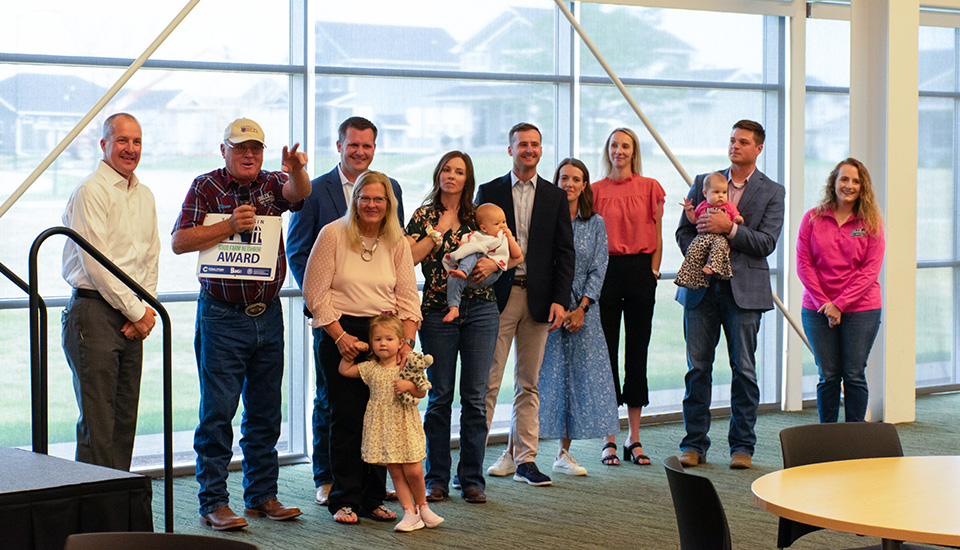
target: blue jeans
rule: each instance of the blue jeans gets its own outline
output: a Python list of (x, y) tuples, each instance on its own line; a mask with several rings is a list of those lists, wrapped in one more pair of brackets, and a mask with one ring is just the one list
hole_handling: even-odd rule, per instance
[(233, 433), (232, 420), (236, 413), (241, 395), (244, 404), (239, 445), (243, 453), (243, 482), (245, 507), (255, 507), (277, 496), (278, 454), (275, 447), (280, 434), (281, 412), (281, 384), (284, 358), (283, 320), (280, 298), (274, 299), (259, 317), (251, 317), (211, 298), (206, 292), (202, 292), (198, 304), (195, 341), (200, 387), (199, 423), (195, 431), (194, 448), (197, 454), (196, 477), (199, 484), (200, 514), (206, 514), (230, 503), (226, 482), (228, 465), (232, 457)]
[(711, 277), (711, 283), (700, 303), (694, 308), (684, 308), (684, 329), (688, 370), (685, 376), (685, 394), (682, 406), (686, 435), (680, 443), (681, 451), (692, 450), (704, 457), (709, 449), (710, 408), (712, 388), (712, 368), (721, 328), (727, 341), (729, 361), (732, 370), (731, 391), (731, 415), (728, 439), (731, 454), (753, 455), (756, 440), (755, 427), (760, 394), (755, 367), (755, 354), (762, 311), (742, 309), (737, 306), (732, 295), (729, 281), (721, 281)]
[(323, 328), (313, 328), (313, 348), (314, 352), (316, 387), (312, 417), (313, 435), (313, 453), (312, 458), (314, 482), (316, 487), (333, 483), (333, 476), (330, 463), (330, 411), (328, 395), (328, 385), (320, 363), (320, 343), (324, 333)]
[[(472, 283), (467, 279), (461, 279), (447, 275), (447, 303), (448, 307), (459, 307), (462, 294), (465, 288), (477, 289), (478, 288), (486, 288), (494, 284), (498, 279), (502, 272), (498, 270), (491, 274), (479, 283)], [(459, 261), (457, 268), (465, 273), (469, 276), (473, 270), (477, 262), (482, 256), (480, 253), (474, 253), (466, 256)]]
[(447, 494), (451, 471), (450, 436), (453, 395), (457, 373), (457, 357), (460, 356), (460, 460), (457, 471), (462, 489), (486, 488), (482, 470), (487, 434), (485, 403), (488, 378), (496, 344), (499, 325), (499, 313), (496, 302), (472, 298), (461, 303), (459, 318), (451, 322), (442, 322), (443, 311), (430, 311), (423, 318), (420, 334), (422, 352), (434, 356), (434, 362), (427, 371), (432, 387), (424, 420), (427, 448), (426, 484), (438, 486)]
[(819, 371), (820, 378), (817, 387), (817, 405), (821, 423), (838, 422), (841, 382), (843, 386), (845, 422), (864, 422), (868, 399), (868, 391), (865, 375), (866, 362), (879, 329), (881, 309), (842, 313), (840, 324), (830, 329), (826, 315), (803, 307), (802, 320), (804, 330), (810, 342)]

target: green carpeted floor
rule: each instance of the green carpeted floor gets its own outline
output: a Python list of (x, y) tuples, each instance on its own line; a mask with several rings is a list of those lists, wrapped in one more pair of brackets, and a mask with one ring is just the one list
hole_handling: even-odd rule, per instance
[[(553, 487), (531, 487), (508, 478), (487, 478), (487, 504), (471, 505), (461, 500), (455, 491), (453, 499), (430, 506), (447, 520), (437, 529), (395, 534), (392, 523), (380, 523), (365, 519), (357, 526), (336, 525), (325, 507), (314, 505), (314, 489), (310, 465), (281, 467), (279, 498), (284, 504), (299, 506), (305, 513), (297, 520), (277, 523), (264, 519), (250, 520), (250, 527), (238, 532), (217, 534), (257, 544), (262, 549), (374, 548), (397, 545), (414, 548), (559, 548), (676, 549), (679, 543), (672, 503), (661, 461), (667, 455), (679, 454), (678, 444), (683, 434), (681, 423), (644, 426), (640, 431), (645, 453), (653, 458), (654, 465), (641, 467), (626, 463), (614, 468), (599, 464), (601, 440), (574, 441), (571, 452), (590, 473), (584, 477), (553, 476)], [(728, 418), (715, 418), (710, 434), (714, 444), (706, 463), (692, 471), (713, 481), (725, 506), (735, 549), (775, 548), (778, 518), (753, 506), (750, 485), (759, 476), (781, 468), (778, 432), (785, 427), (817, 422), (815, 409), (796, 413), (761, 412), (757, 426), (759, 440), (751, 471), (730, 471), (725, 444)], [(916, 422), (898, 425), (905, 455), (960, 455), (960, 393), (918, 397)], [(195, 480), (189, 476), (175, 479), (175, 532), (215, 534), (198, 524)], [(798, 550), (857, 547), (880, 542), (876, 539), (821, 530), (801, 538), (791, 548)], [(541, 441), (538, 465), (548, 475), (557, 449), (556, 441)], [(154, 482), (155, 530), (164, 530), (162, 481)], [(242, 512), (241, 473), (232, 472), (228, 481), (234, 510)], [(489, 447), (485, 463), (489, 466), (503, 450), (502, 445)], [(401, 511), (397, 503), (387, 503), (395, 511)]]

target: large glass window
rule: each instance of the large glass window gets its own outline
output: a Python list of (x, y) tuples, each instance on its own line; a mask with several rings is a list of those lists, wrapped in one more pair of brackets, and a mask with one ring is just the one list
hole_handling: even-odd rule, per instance
[[(107, 114), (125, 109), (139, 118), (144, 128), (144, 154), (137, 174), (156, 194), (162, 241), (160, 291), (173, 317), (176, 452), (189, 463), (198, 396), (193, 341), (196, 254), (173, 256), (168, 236), (188, 185), (197, 174), (223, 166), (218, 147), (224, 125), (240, 115), (258, 120), (267, 133), (266, 169), (278, 169), (280, 146), (305, 137), (293, 134), (309, 128), (310, 175), (326, 174), (338, 162), (336, 129), (342, 120), (355, 114), (372, 119), (380, 129), (374, 167), (401, 181), (407, 217), (423, 201), (436, 162), (445, 151), (460, 148), (473, 156), (478, 184), (506, 173), (511, 164), (506, 152), (507, 129), (523, 119), (539, 125), (545, 139), (539, 174), (550, 178), (559, 159), (576, 154), (587, 163), (594, 180), (602, 178), (602, 145), (612, 127), (629, 126), (640, 135), (644, 174), (659, 180), (666, 191), (663, 271), (669, 276), (682, 262), (673, 235), (688, 188), (555, 5), (537, 0), (493, 0), (478, 4), (432, 0), (409, 3), (369, 0), (361, 11), (349, 3), (296, 2), (275, 4), (237, 0), (229, 8), (201, 2), (139, 73), (0, 222), (0, 260), (25, 277), (27, 250), (37, 233), (56, 224), (74, 184), (97, 166), (100, 124)], [(761, 121), (769, 132), (759, 168), (781, 183), (784, 164), (783, 21), (777, 17), (591, 3), (567, 3), (577, 13), (583, 27), (690, 175), (727, 167), (726, 145), (732, 123), (743, 117)], [(12, 30), (0, 36), (0, 194), (8, 197), (183, 5), (170, 0), (135, 7), (110, 0), (100, 3), (97, 15), (63, 0), (39, 6), (17, 5), (4, 12)], [(849, 24), (811, 19), (808, 26), (807, 173), (805, 205), (812, 204), (829, 167), (846, 153), (848, 65)], [(921, 138), (921, 174), (946, 189), (955, 189), (953, 125), (944, 126), (942, 112), (955, 112), (955, 79), (945, 72), (956, 41), (952, 30), (920, 39), (932, 61), (921, 61), (921, 87), (937, 95), (921, 98), (921, 137), (927, 110), (930, 128), (938, 127), (925, 157)], [(19, 290), (0, 279), (0, 354), (16, 367), (0, 370), (0, 400), (9, 411), (0, 420), (0, 445), (29, 445), (29, 384), (25, 298)], [(59, 314), (68, 291), (60, 276), (60, 237), (45, 245), (41, 259), (41, 289), (50, 307), (51, 435), (54, 453), (70, 457), (76, 411), (70, 374), (59, 348)], [(666, 277), (659, 287), (650, 358), (651, 412), (674, 412), (680, 409), (685, 365), (681, 309), (673, 299), (675, 285)], [(313, 370), (309, 331), (304, 332), (293, 278), (287, 281), (287, 405), (281, 450), (295, 454), (306, 452), (309, 436), (299, 428), (307, 419)], [(757, 358), (764, 403), (776, 402), (779, 359), (778, 313), (766, 314)], [(153, 461), (159, 448), (159, 391), (143, 391), (136, 453), (144, 463)], [(144, 388), (160, 387), (159, 337), (146, 345)], [(715, 407), (727, 404), (729, 371), (723, 342), (717, 352)], [(920, 253), (923, 261), (955, 260), (952, 230)], [(929, 340), (934, 353), (952, 365), (953, 331)], [(780, 249), (770, 259), (773, 289), (782, 287), (784, 265)], [(933, 202), (941, 219), (923, 222), (951, 227), (952, 203)], [(952, 266), (928, 285), (929, 289), (955, 288)], [(304, 3), (309, 3), (309, 25), (290, 15)], [(303, 74), (311, 76), (312, 98), (300, 95)], [(512, 377), (506, 376), (501, 401), (510, 401)], [(315, 56), (300, 66), (297, 52), (313, 50)], [(311, 49), (295, 43), (305, 27)]]
[[(841, 160), (849, 156), (849, 142), (850, 22), (807, 18), (806, 31), (806, 84), (805, 117), (804, 193), (803, 212), (813, 208), (821, 199), (826, 179), (833, 167)], [(810, 349), (803, 347), (803, 398), (816, 399), (816, 386), (819, 379), (817, 367)]]
[[(264, 169), (279, 170), (281, 147), (291, 142), (291, 119), (303, 116), (304, 108), (291, 102), (291, 74), (258, 63), (285, 64), (289, 55), (289, 8), (241, 0), (226, 15), (220, 7), (199, 5), (154, 56), (153, 63), (169, 67), (141, 69), (0, 221), (0, 260), (26, 280), (28, 251), (35, 237), (45, 228), (60, 225), (65, 202), (79, 181), (95, 169), (102, 154), (99, 144), (103, 119), (115, 112), (126, 111), (139, 118), (143, 131), (143, 154), (136, 174), (156, 197), (161, 244), (159, 294), (172, 318), (174, 449), (178, 463), (193, 463), (192, 434), (196, 425), (199, 394), (193, 345), (197, 290), (196, 254), (173, 255), (169, 236), (190, 182), (199, 174), (224, 166), (219, 149), (224, 126), (240, 116), (256, 119), (264, 128), (268, 146), (264, 158)], [(65, 1), (37, 7), (17, 6), (5, 15), (16, 30), (0, 37), (2, 60), (21, 60), (29, 54), (30, 64), (0, 62), (0, 193), (5, 200), (116, 81), (124, 69), (182, 8), (182, 2), (166, 1), (132, 9), (126, 4), (107, 2), (96, 13)], [(77, 409), (70, 373), (60, 346), (60, 314), (70, 290), (61, 277), (62, 237), (53, 237), (41, 249), (38, 272), (41, 292), (48, 302), (49, 436), (50, 454), (73, 458)], [(0, 399), (5, 414), (0, 415), (0, 446), (29, 446), (31, 441), (28, 320), (25, 294), (3, 278), (0, 282), (0, 347), (5, 359), (0, 380)], [(134, 467), (152, 467), (162, 462), (162, 338), (159, 329), (145, 342), (142, 386)], [(302, 421), (291, 431), (291, 420), (303, 418), (304, 403), (285, 391), (284, 426), (278, 449), (284, 454), (304, 454)], [(302, 365), (288, 347), (287, 372), (302, 372)], [(256, 17), (258, 30), (252, 39), (237, 30)], [(194, 65), (192, 72), (172, 69), (186, 62)], [(225, 63), (243, 63), (224, 72)], [(61, 56), (70, 56), (70, 66), (64, 63)]]
[[(589, 4), (582, 4), (582, 26), (649, 120), (690, 176), (728, 167), (727, 144), (733, 123), (741, 119), (753, 119), (763, 123), (768, 134), (764, 152), (758, 160), (758, 168), (775, 180), (779, 178), (782, 143), (778, 137), (776, 120), (780, 98), (777, 88), (782, 77), (774, 68), (779, 37), (771, 19), (755, 15), (704, 13), (676, 10)], [(605, 177), (602, 166), (605, 141), (611, 130), (622, 125), (634, 129), (639, 136), (644, 175), (659, 180), (667, 195), (664, 207), (662, 272), (675, 273), (683, 259), (673, 236), (683, 210), (680, 204), (689, 188), (586, 46), (579, 49), (582, 69), (580, 95), (580, 128), (577, 145), (594, 181)], [(680, 411), (686, 367), (682, 308), (674, 301), (675, 287), (667, 276), (659, 285), (648, 364), (651, 413)], [(762, 403), (777, 401), (776, 379), (779, 366), (777, 354), (764, 352), (777, 347), (776, 315), (765, 315), (757, 363)], [(713, 406), (728, 406), (730, 373), (724, 340), (716, 347)], [(771, 287), (778, 287), (779, 251), (768, 259), (775, 274)]]
[[(921, 27), (919, 34), (919, 122), (917, 208), (917, 314), (916, 385), (922, 387), (957, 384), (960, 378), (955, 359), (958, 342), (953, 327), (958, 306), (956, 289), (960, 281), (960, 253), (957, 249), (958, 226), (955, 215), (958, 199), (957, 146), (959, 86), (956, 79), (958, 30), (953, 28)], [(850, 22), (808, 18), (806, 42), (807, 72), (805, 178), (804, 209), (812, 208), (820, 198), (826, 176), (835, 164), (849, 154), (849, 100)], [(811, 354), (804, 352), (804, 397), (815, 397), (816, 369)]]
[[(40, 4), (18, 3), (4, 6), (5, 33), (0, 34), (0, 52), (11, 54), (93, 57), (108, 59), (130, 59), (138, 57), (186, 4), (178, 0), (168, 0), (132, 5), (121, 0), (98, 0), (95, 10), (89, 3), (54, 0)], [(289, 8), (286, 4), (262, 2), (254, 0), (232, 0), (228, 5), (214, 2), (200, 2), (161, 46), (152, 58), (190, 62), (207, 61), (214, 62), (286, 64), (289, 58)], [(247, 31), (253, 25), (256, 31)]]
[(956, 217), (960, 185), (958, 166), (958, 113), (960, 105), (960, 85), (957, 80), (959, 30), (951, 28), (921, 27), (919, 34), (919, 121), (917, 207), (917, 337), (916, 380), (918, 387), (960, 383), (960, 373), (956, 361), (958, 341), (954, 326), (958, 308), (957, 289), (960, 284), (960, 253), (957, 235), (960, 228)]

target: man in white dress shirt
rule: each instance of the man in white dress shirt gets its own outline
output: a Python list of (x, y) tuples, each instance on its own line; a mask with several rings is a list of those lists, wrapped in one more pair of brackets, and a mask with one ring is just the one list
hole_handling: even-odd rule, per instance
[[(156, 313), (133, 292), (72, 241), (68, 239), (63, 250), (63, 278), (75, 289), (63, 314), (62, 345), (73, 376), (74, 388), (80, 413), (77, 425), (76, 461), (129, 471), (135, 436), (142, 364), (142, 341), (154, 329)], [(63, 224), (77, 232), (151, 294), (156, 297), (160, 245), (154, 195), (133, 173), (140, 160), (142, 135), (138, 121), (127, 113), (116, 113), (105, 121), (100, 145), (104, 155), (97, 169), (80, 182), (69, 199), (62, 218)]]

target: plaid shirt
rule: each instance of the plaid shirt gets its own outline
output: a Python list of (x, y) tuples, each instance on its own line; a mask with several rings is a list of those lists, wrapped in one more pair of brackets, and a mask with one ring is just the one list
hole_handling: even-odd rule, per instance
[[(174, 226), (173, 231), (190, 228), (201, 225), (207, 213), (230, 213), (241, 204), (238, 192), (239, 186), (224, 167), (195, 178), (189, 190), (183, 204), (180, 216)], [(276, 276), (273, 281), (265, 281), (200, 277), (201, 286), (213, 296), (230, 303), (245, 305), (260, 302), (270, 302), (279, 294), (286, 272), (284, 241), (281, 235), (277, 261)], [(258, 177), (250, 186), (250, 203), (256, 207), (256, 215), (280, 216), (286, 210), (297, 211), (303, 206), (303, 201), (292, 204), (283, 198), (282, 187), (290, 179), (282, 172), (261, 171)]]

